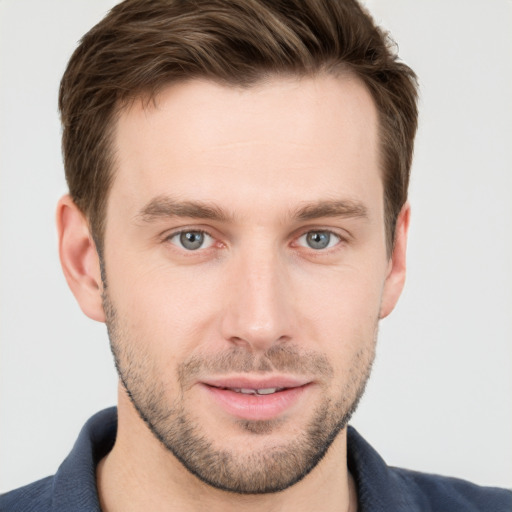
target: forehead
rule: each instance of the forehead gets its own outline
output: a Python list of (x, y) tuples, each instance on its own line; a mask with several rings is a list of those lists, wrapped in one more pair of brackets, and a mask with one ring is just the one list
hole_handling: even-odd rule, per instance
[[(343, 196), (364, 196), (371, 186), (381, 188), (377, 144), (377, 113), (371, 96), (362, 83), (352, 75), (341, 76), (321, 75), (307, 78), (274, 78), (247, 88), (228, 87), (207, 80), (196, 80), (171, 85), (160, 92), (153, 102), (136, 101), (120, 114), (115, 134), (116, 170), (111, 195), (121, 197), (120, 206), (140, 207), (155, 196), (169, 194), (195, 200), (223, 202), (234, 208), (240, 206), (240, 215), (256, 203), (274, 208), (276, 203), (293, 207), (296, 202), (322, 199), (324, 195)], [(380, 207), (379, 193), (374, 197)]]

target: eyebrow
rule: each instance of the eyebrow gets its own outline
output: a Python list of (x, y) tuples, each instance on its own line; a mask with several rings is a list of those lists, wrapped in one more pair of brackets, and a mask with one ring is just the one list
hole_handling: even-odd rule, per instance
[(145, 205), (136, 216), (137, 219), (147, 223), (163, 218), (174, 217), (184, 217), (205, 219), (219, 221), (226, 221), (232, 217), (219, 207), (202, 202), (194, 201), (180, 201), (167, 196), (159, 196), (154, 198)]
[[(176, 217), (182, 217), (211, 220), (222, 222), (234, 219), (234, 215), (228, 213), (218, 206), (199, 201), (181, 201), (168, 196), (158, 196), (149, 201), (136, 215), (136, 219), (145, 223), (149, 223), (163, 218)], [(292, 218), (302, 221), (312, 220), (325, 217), (368, 218), (368, 210), (361, 202), (348, 199), (346, 200), (321, 200), (317, 202), (305, 204), (292, 212)]]
[(365, 205), (358, 201), (346, 199), (348, 200), (325, 200), (303, 206), (296, 210), (293, 216), (299, 220), (305, 221), (325, 217), (361, 218), (366, 219), (368, 218), (368, 210)]

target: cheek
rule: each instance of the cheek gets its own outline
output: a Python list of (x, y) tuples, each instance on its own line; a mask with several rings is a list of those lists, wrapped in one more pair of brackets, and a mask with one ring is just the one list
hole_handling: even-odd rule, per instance
[(135, 343), (143, 343), (146, 348), (154, 353), (165, 354), (177, 359), (183, 355), (190, 355), (194, 342), (199, 336), (203, 339), (210, 335), (205, 332), (216, 317), (216, 307), (219, 284), (210, 271), (208, 275), (191, 267), (177, 271), (168, 265), (153, 265), (139, 261), (130, 261), (126, 259), (117, 264), (115, 269), (107, 269), (109, 294), (118, 312), (120, 318), (124, 319), (125, 329)]
[(301, 315), (319, 325), (332, 334), (337, 332), (339, 335), (373, 330), (379, 312), (383, 285), (383, 279), (378, 272), (373, 272), (369, 269), (346, 268), (346, 267), (323, 274), (299, 279), (294, 293), (295, 297), (300, 297), (299, 306)]
[(334, 367), (335, 375), (344, 376), (341, 381), (348, 383), (353, 380), (359, 382), (362, 373), (365, 373), (373, 358), (377, 329), (382, 285), (377, 276), (368, 270), (366, 272), (346, 269), (330, 275), (328, 279), (316, 280), (316, 287), (304, 280), (300, 281), (302, 290), (297, 293), (303, 297), (297, 307), (297, 319), (300, 330), (298, 334), (304, 343), (313, 341), (316, 349), (325, 353)]

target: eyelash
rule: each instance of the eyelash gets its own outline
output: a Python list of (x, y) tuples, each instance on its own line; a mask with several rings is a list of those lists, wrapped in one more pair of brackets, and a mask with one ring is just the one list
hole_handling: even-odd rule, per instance
[[(297, 242), (303, 238), (307, 238), (311, 234), (326, 234), (329, 236), (328, 245), (325, 247), (315, 249), (309, 245), (309, 250), (310, 249), (317, 253), (325, 253), (329, 251), (329, 249), (334, 249), (339, 243), (343, 241), (343, 239), (340, 235), (336, 233), (331, 230), (323, 229), (312, 229), (314, 230), (309, 230), (298, 237), (294, 240)], [(331, 246), (331, 238), (335, 238), (337, 241)], [(306, 245), (299, 245), (302, 247), (308, 248)]]
[[(191, 253), (202, 250), (205, 250), (215, 243), (215, 237), (206, 231), (199, 229), (183, 229), (179, 231), (174, 232), (169, 235), (165, 237), (164, 241), (170, 242), (171, 244), (176, 246), (179, 248)], [(186, 233), (191, 233), (198, 234), (204, 236), (209, 237), (212, 241), (208, 247), (204, 248), (205, 247), (200, 247), (196, 249), (187, 249), (172, 242), (173, 239), (177, 238)]]
[[(301, 247), (310, 251), (313, 256), (320, 256), (329, 254), (337, 249), (339, 245), (347, 242), (347, 237), (341, 235), (331, 229), (317, 228), (312, 227), (306, 231), (302, 231), (300, 235), (293, 238), (292, 247)], [(216, 241), (215, 237), (207, 231), (202, 229), (182, 229), (172, 233), (164, 238), (164, 242), (169, 242), (182, 252), (191, 256), (195, 254), (202, 254), (213, 246)], [(186, 248), (180, 243), (174, 243), (173, 240), (187, 233), (192, 233), (208, 237), (212, 240), (207, 247), (199, 247), (195, 249)], [(327, 247), (315, 249), (306, 245), (299, 244), (298, 241), (312, 233), (317, 233), (325, 234), (336, 239), (335, 243), (330, 247), (331, 239), (329, 239)]]

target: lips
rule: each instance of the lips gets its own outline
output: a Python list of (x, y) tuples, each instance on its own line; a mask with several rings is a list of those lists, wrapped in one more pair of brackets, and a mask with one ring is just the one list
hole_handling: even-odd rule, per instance
[(233, 391), (239, 393), (245, 394), (249, 394), (266, 395), (273, 394), (277, 392), (284, 390), (288, 388), (280, 388), (274, 387), (276, 388), (263, 388), (259, 389), (247, 388), (222, 388), (224, 389)]
[(240, 419), (258, 421), (274, 419), (281, 417), (296, 407), (302, 396), (311, 385), (309, 381), (286, 377), (279, 377), (262, 379), (258, 378), (243, 378), (211, 379), (201, 383), (200, 386), (214, 406), (220, 408), (223, 412)]
[(260, 390), (279, 389), (277, 390), (288, 389), (303, 386), (310, 381), (305, 378), (297, 378), (289, 376), (269, 376), (265, 377), (255, 376), (236, 376), (230, 377), (207, 378), (202, 381), (206, 385), (218, 388), (237, 390)]

